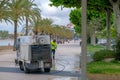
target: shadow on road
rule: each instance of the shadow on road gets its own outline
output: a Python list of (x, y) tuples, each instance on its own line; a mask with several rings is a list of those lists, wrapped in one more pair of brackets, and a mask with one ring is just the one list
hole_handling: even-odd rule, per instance
[[(50, 73), (40, 72), (42, 71), (38, 72), (32, 72), (26, 75), (32, 74), (33, 75), (47, 75), (60, 76), (65, 76), (72, 77), (76, 77), (80, 76), (79, 72), (78, 71), (72, 72), (74, 71), (63, 71), (55, 70), (51, 70), (51, 72)], [(0, 73), (3, 72), (10, 73), (8, 72), (13, 73), (18, 73), (18, 74), (20, 73), (27, 74), (25, 73), (24, 72), (19, 70), (19, 68), (15, 67), (0, 67)]]

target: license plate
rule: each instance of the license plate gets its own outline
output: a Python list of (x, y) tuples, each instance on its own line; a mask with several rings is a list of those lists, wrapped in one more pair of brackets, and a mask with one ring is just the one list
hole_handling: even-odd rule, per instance
[(46, 67), (50, 67), (50, 63), (45, 63), (44, 67), (45, 66)]

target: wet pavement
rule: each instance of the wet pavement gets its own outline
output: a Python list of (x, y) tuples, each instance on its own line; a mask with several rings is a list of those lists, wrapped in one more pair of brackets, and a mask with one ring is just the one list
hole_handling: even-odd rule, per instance
[[(55, 70), (58, 70), (64, 73), (63, 74), (64, 76), (68, 76), (67, 75), (68, 73), (70, 76), (71, 77), (57, 78), (52, 80), (78, 80), (79, 75), (80, 77), (80, 73), (79, 69), (80, 71), (79, 67), (80, 61), (79, 57), (81, 50), (81, 49), (78, 43), (70, 43), (68, 44), (64, 44), (66, 45), (62, 44), (58, 46), (58, 49), (56, 53), (55, 68)], [(67, 73), (67, 74), (66, 73), (65, 75), (65, 70)], [(77, 78), (72, 78), (75, 77)]]
[(80, 75), (79, 64), (80, 66), (79, 54), (80, 56), (81, 49), (79, 45), (79, 43), (76, 43), (72, 42), (70, 43), (62, 44), (58, 45), (58, 47), (56, 53), (56, 60), (55, 58), (54, 63), (52, 69), (50, 73), (38, 72), (27, 74), (26, 74), (22, 71), (20, 71), (18, 66), (15, 65), (14, 61), (16, 54), (9, 54), (1, 55), (0, 58), (0, 80), (14, 80), (12, 79), (17, 80), (78, 80), (78, 78)]

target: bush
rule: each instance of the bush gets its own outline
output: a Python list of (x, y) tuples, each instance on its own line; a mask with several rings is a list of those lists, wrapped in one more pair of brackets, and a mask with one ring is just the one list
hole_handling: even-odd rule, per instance
[(92, 45), (87, 45), (87, 50), (89, 53), (93, 53), (90, 55), (92, 55), (97, 51), (99, 51), (105, 49), (105, 47), (100, 45), (94, 45), (96, 46)]
[(93, 56), (94, 61), (100, 61), (106, 58), (115, 58), (115, 52), (111, 50), (102, 50), (95, 52), (95, 54)]

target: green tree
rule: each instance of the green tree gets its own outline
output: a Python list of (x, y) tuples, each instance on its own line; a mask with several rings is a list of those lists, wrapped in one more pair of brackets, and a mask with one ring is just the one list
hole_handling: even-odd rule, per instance
[[(107, 43), (108, 41), (107, 45), (108, 49), (110, 48), (110, 34), (109, 36), (110, 32), (110, 20), (111, 10), (112, 8), (110, 7), (112, 7), (109, 1), (105, 0), (89, 0), (88, 3), (88, 9), (90, 10), (99, 11), (101, 14), (101, 11), (105, 11), (103, 12), (106, 13), (107, 18), (106, 16), (107, 30)], [(79, 8), (81, 7), (80, 3), (81, 5), (81, 0), (73, 0), (75, 1), (67, 0), (63, 1), (65, 0), (49, 0), (53, 3), (50, 4), (56, 6), (71, 7), (75, 7)]]
[(114, 23), (117, 34), (117, 38), (119, 39), (120, 37), (120, 26), (119, 28), (120, 24), (120, 14), (119, 16), (120, 12), (120, 6), (119, 8), (120, 4), (120, 0), (109, 0), (113, 8), (114, 15), (114, 19), (115, 25)]
[(34, 19), (33, 23), (32, 21), (31, 24), (29, 26), (29, 28), (30, 26), (33, 31), (36, 36), (38, 34), (40, 30), (39, 31), (39, 27), (41, 24), (40, 23), (41, 19)]
[(52, 31), (51, 32), (52, 28), (52, 20), (45, 18), (47, 19), (35, 19), (31, 24), (32, 28), (33, 26), (33, 31), (37, 34), (41, 32), (43, 32), (47, 34), (50, 34)]
[[(98, 12), (106, 14), (106, 24), (107, 30), (106, 28), (107, 33), (106, 31), (107, 41), (107, 47), (106, 45), (107, 49), (110, 49), (110, 31), (111, 21), (110, 17), (111, 19), (112, 7), (109, 1), (105, 0), (90, 0), (88, 4), (89, 6), (90, 11), (92, 9), (96, 11), (100, 11)], [(94, 4), (93, 5), (93, 3), (94, 3)]]
[(8, 0), (4, 0), (0, 1), (0, 21), (4, 20), (7, 21), (9, 20), (9, 10), (7, 4), (8, 4)]
[(116, 59), (120, 61), (120, 14), (119, 16), (120, 12), (120, 6), (119, 8), (120, 4), (120, 0), (109, 0), (113, 8), (114, 16), (114, 22), (115, 28), (117, 35), (116, 34), (117, 38), (116, 49)]
[(57, 25), (53, 25), (53, 31), (55, 32), (52, 33), (54, 37), (55, 39), (55, 37), (59, 40), (63, 39), (64, 40), (68, 39), (72, 39), (74, 34), (72, 31), (62, 26)]
[(33, 20), (33, 19), (37, 18), (41, 18), (40, 14), (40, 10), (37, 6), (33, 1), (34, 0), (25, 0), (25, 4), (26, 2), (27, 4), (26, 3), (23, 9), (23, 12), (26, 19), (26, 30), (25, 35), (28, 35), (28, 29), (29, 31), (28, 26), (28, 22), (32, 22)]
[(80, 8), (81, 6), (81, 0), (50, 0), (51, 2), (51, 4), (49, 5), (53, 6), (53, 5), (57, 7), (59, 6), (64, 7), (69, 7), (67, 8), (73, 7)]
[(8, 31), (0, 31), (0, 38), (4, 39), (9, 38), (9, 34)]
[[(43, 32), (46, 34), (51, 35), (52, 38), (56, 38), (60, 39), (71, 38), (73, 37), (73, 32), (69, 31), (71, 30), (66, 29), (61, 26), (56, 25), (52, 25), (52, 21), (53, 22), (51, 19), (45, 18), (46, 19), (39, 20), (35, 20), (31, 25), (33, 28), (33, 32), (34, 30), (35, 34), (37, 34)], [(38, 33), (36, 33), (36, 32), (37, 32)]]
[(74, 9), (74, 11), (73, 9), (69, 15), (70, 17), (70, 21), (75, 25), (74, 28), (76, 32), (80, 34), (81, 32), (81, 10), (79, 9)]
[[(92, 45), (95, 45), (96, 43), (96, 32), (97, 32), (102, 29), (101, 26), (102, 28), (101, 21), (101, 16), (99, 15), (102, 15), (97, 12), (92, 10), (88, 10), (87, 14), (88, 14), (87, 18), (88, 20), (87, 33), (88, 37), (92, 38), (90, 40)], [(70, 16), (70, 20), (75, 26), (75, 30), (77, 33), (81, 33), (81, 10), (79, 9), (75, 9), (71, 11)]]
[(53, 31), (52, 29), (52, 25), (53, 21), (51, 19), (45, 18), (41, 20), (40, 23), (41, 24), (39, 28), (40, 28), (40, 31), (44, 31), (45, 33), (50, 35)]
[(26, 4), (24, 0), (13, 0), (9, 1), (8, 7), (9, 7), (10, 20), (11, 19), (13, 21), (14, 25), (14, 45), (13, 50), (15, 50), (16, 41), (17, 37), (17, 32), (18, 22), (19, 22), (23, 20), (22, 18), (23, 12), (23, 8)]

